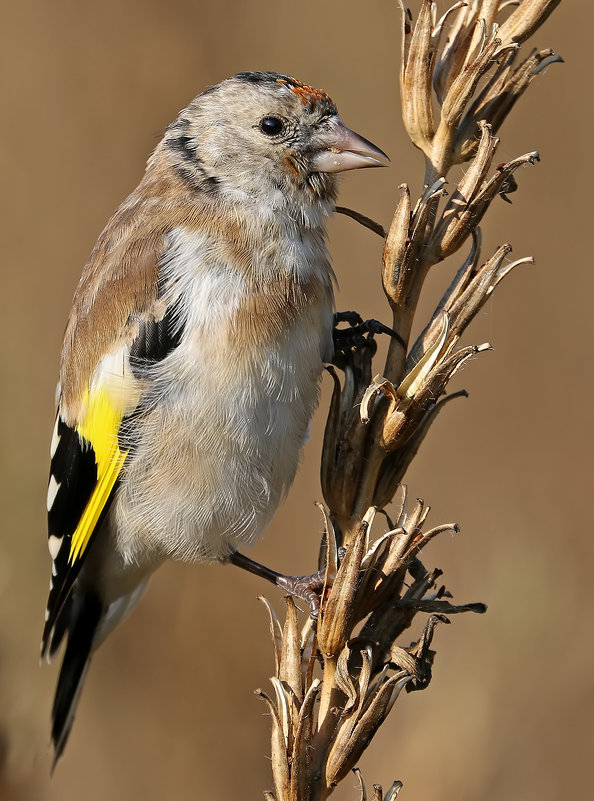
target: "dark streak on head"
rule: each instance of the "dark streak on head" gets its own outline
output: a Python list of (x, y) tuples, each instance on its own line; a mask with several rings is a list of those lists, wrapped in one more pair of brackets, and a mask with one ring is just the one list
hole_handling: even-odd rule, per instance
[(262, 83), (276, 83), (280, 79), (287, 79), (288, 76), (274, 72), (257, 72), (247, 71), (239, 73), (234, 76), (235, 80), (243, 81), (249, 83), (261, 84)]
[(167, 139), (167, 144), (170, 149), (181, 157), (185, 161), (194, 161), (197, 159), (195, 150), (191, 145), (192, 138), (184, 134), (179, 136), (170, 138)]
[(310, 106), (319, 105), (325, 114), (332, 115), (337, 113), (336, 106), (328, 95), (324, 92), (307, 85), (290, 76), (275, 72), (242, 72), (234, 76), (235, 80), (253, 84), (278, 84), (285, 85), (292, 92), (299, 97), (302, 103)]
[(169, 126), (168, 135), (165, 140), (166, 147), (173, 156), (173, 167), (182, 180), (192, 188), (209, 191), (217, 188), (219, 183), (217, 178), (207, 174), (202, 161), (197, 152), (195, 140), (188, 134), (190, 127), (190, 120), (186, 117), (180, 117)]

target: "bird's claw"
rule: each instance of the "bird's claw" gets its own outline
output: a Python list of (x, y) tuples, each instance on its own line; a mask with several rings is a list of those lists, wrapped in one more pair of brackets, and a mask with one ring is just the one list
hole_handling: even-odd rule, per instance
[(313, 574), (304, 576), (279, 576), (276, 582), (279, 587), (285, 590), (291, 595), (307, 602), (310, 608), (310, 617), (315, 620), (318, 619), (320, 607), (320, 599), (324, 588), (325, 572), (323, 569)]
[[(397, 338), (398, 334), (390, 327), (375, 319), (364, 320), (356, 311), (345, 311), (334, 314), (334, 326), (333, 333), (335, 340), (340, 339), (347, 341), (351, 336), (352, 338), (368, 336), (368, 338), (363, 341), (368, 342), (377, 334), (385, 334)], [(350, 327), (341, 329), (337, 327), (341, 323), (348, 323)]]
[(351, 310), (350, 311), (336, 312), (334, 314), (334, 328), (341, 323), (347, 323), (352, 326), (359, 325), (363, 323), (363, 319), (358, 312)]
[[(276, 583), (280, 587), (288, 592), (292, 595), (305, 601), (309, 604), (310, 610), (310, 617), (314, 620), (318, 620), (320, 609), (320, 603), (326, 577), (324, 568), (315, 573), (303, 576), (279, 576)], [(339, 566), (346, 553), (346, 549), (341, 546), (337, 552), (337, 561)]]
[[(301, 576), (288, 576), (274, 571), (244, 555), (238, 550), (229, 555), (229, 561), (237, 566), (271, 582), (291, 595), (306, 601), (310, 608), (310, 616), (315, 621), (319, 616), (321, 595), (324, 591), (324, 585), (326, 577), (325, 567), (312, 574)], [(337, 559), (339, 566), (346, 552), (342, 547), (338, 547)]]
[[(379, 334), (386, 334), (394, 338), (399, 338), (398, 334), (391, 328), (377, 320), (373, 319), (364, 320), (356, 311), (346, 311), (334, 314), (334, 327), (333, 331), (334, 353), (332, 363), (339, 367), (343, 366), (347, 357), (347, 352), (353, 349), (370, 349), (373, 356), (377, 347), (375, 336)], [(339, 323), (348, 323), (349, 327), (345, 328), (338, 328)]]

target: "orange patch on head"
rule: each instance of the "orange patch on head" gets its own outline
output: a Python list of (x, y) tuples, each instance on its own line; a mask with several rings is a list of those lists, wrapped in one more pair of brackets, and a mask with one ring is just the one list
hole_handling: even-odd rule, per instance
[(283, 79), (278, 79), (278, 83), (287, 85), (291, 92), (298, 96), (303, 105), (313, 105), (317, 102), (327, 103), (332, 106), (334, 105), (332, 100), (324, 91), (316, 89), (308, 85), (301, 83), (294, 79), (290, 81)]

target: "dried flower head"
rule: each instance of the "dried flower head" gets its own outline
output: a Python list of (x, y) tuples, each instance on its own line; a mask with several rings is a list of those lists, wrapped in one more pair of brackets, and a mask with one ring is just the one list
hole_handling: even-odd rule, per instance
[[(445, 175), (450, 166), (467, 160), (477, 147), (477, 126), (483, 121), (489, 121), (496, 132), (515, 103), (535, 77), (549, 64), (561, 59), (549, 50), (535, 51), (517, 65), (520, 46), (544, 21), (561, 0), (526, 0), (517, 3), (501, 2), (497, 0), (473, 0), (455, 3), (437, 21), (437, 3), (423, 0), (417, 21), (413, 28), (411, 13), (400, 0), (403, 12), (402, 55), (400, 82), (403, 119), (408, 133), (414, 144), (423, 151), (428, 161), (429, 174)], [(449, 32), (442, 47), (440, 40), (449, 26)], [(435, 120), (434, 101), (439, 108), (439, 117)]]
[[(485, 612), (484, 604), (453, 605), (444, 586), (436, 584), (440, 570), (426, 571), (418, 556), (428, 542), (442, 532), (457, 532), (457, 526), (450, 524), (423, 531), (429, 510), (420, 500), (408, 514), (406, 493), (403, 489), (399, 517), (391, 529), (371, 544), (369, 535), (376, 513), (374, 508), (369, 509), (355, 537), (340, 561), (334, 530), (328, 521), (322, 545), (326, 569), (326, 590), (322, 596), (317, 625), (310, 617), (300, 629), (294, 601), (287, 597), (285, 622), (282, 627), (270, 604), (266, 601), (275, 651), (274, 697), (258, 689), (257, 694), (267, 702), (272, 718), (272, 763), (275, 791), (267, 796), (278, 801), (322, 801), (354, 767), (393, 707), (402, 689), (419, 690), (429, 685), (434, 654), (431, 645), (436, 624), (450, 622), (444, 613)], [(419, 638), (406, 648), (396, 642), (419, 612), (430, 613)], [(394, 784), (385, 798), (393, 798), (401, 783)]]
[[(448, 401), (465, 393), (444, 394), (449, 380), (468, 358), (489, 348), (487, 344), (456, 349), (457, 341), (502, 278), (515, 266), (532, 260), (507, 261), (512, 246), (505, 244), (481, 264), (479, 225), (493, 201), (516, 188), (514, 173), (525, 164), (533, 164), (540, 158), (535, 151), (492, 167), (499, 140), (494, 134), (532, 79), (546, 66), (560, 59), (550, 51), (533, 52), (516, 66), (520, 44), (547, 18), (559, 0), (530, 0), (512, 4), (490, 0), (456, 3), (438, 20), (436, 3), (423, 0), (415, 25), (403, 2), (403, 44), (400, 80), (403, 117), (412, 142), (425, 153), (427, 184), (414, 206), (408, 186), (402, 185), (393, 221), (385, 237), (381, 280), (393, 314), (393, 335), (384, 369), (372, 379), (373, 349), (354, 349), (342, 355), (343, 380), (333, 373), (335, 387), (327, 423), (322, 464), (322, 487), (340, 542), (349, 543), (369, 506), (382, 507), (389, 503), (435, 416)], [(460, 250), (470, 240), (471, 250), (420, 337), (410, 346), (410, 334), (419, 296), (429, 270)], [(445, 187), (448, 169), (464, 160), (469, 162), (465, 174), (448, 198)], [(360, 215), (351, 214), (381, 235), (383, 229)], [(434, 107), (439, 108), (439, 119), (434, 119)]]

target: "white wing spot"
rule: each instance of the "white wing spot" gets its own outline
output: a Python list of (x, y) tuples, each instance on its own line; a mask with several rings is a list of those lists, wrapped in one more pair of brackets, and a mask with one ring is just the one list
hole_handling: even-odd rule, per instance
[(62, 543), (62, 539), (51, 534), (48, 539), (48, 546), (52, 559), (55, 560), (59, 552)]
[(121, 412), (130, 412), (137, 406), (140, 395), (140, 384), (135, 378), (130, 366), (128, 346), (123, 346), (105, 356), (96, 367), (92, 381), (92, 389), (103, 389), (107, 394), (112, 405)]
[(47, 497), (47, 507), (48, 513), (52, 507), (60, 487), (60, 483), (58, 483), (53, 475), (51, 475), (48, 488)]
[(58, 432), (58, 427), (59, 417), (57, 417), (52, 437), (50, 448), (50, 458), (53, 459), (60, 441), (60, 436)]

